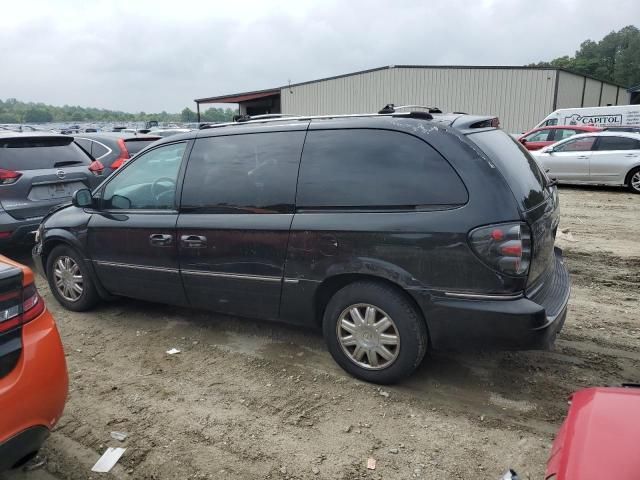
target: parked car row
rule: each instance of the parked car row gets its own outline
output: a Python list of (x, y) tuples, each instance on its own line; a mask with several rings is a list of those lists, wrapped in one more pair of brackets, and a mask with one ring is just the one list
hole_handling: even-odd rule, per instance
[[(387, 114), (264, 120), (214, 126), (165, 138), (126, 133), (63, 135), (0, 133), (0, 211), (32, 228), (36, 219), (34, 259), (57, 301), (67, 309), (84, 312), (104, 299), (122, 296), (207, 309), (217, 312), (286, 322), (322, 329), (330, 354), (347, 372), (368, 382), (393, 383), (413, 372), (429, 349), (492, 348), (548, 348), (564, 324), (570, 290), (568, 273), (559, 250), (553, 247), (559, 220), (557, 187), (525, 148), (496, 127), (496, 118), (461, 114), (402, 113), (390, 108)], [(0, 416), (0, 470), (18, 465), (34, 455), (62, 413), (67, 392), (67, 373), (58, 331), (34, 285), (32, 271), (0, 256), (0, 411), (13, 413)], [(626, 413), (637, 415), (640, 395), (630, 389), (580, 391), (574, 396), (569, 414), (555, 441), (546, 475), (559, 480), (596, 478), (613, 472), (630, 475), (636, 467), (624, 459), (633, 453), (633, 430), (620, 423)], [(589, 151), (589, 163), (601, 152), (632, 152), (640, 136), (630, 133), (593, 132), (575, 133), (535, 154), (541, 157)], [(598, 453), (599, 462), (586, 469), (585, 451)], [(72, 195), (72, 204), (49, 209)]]

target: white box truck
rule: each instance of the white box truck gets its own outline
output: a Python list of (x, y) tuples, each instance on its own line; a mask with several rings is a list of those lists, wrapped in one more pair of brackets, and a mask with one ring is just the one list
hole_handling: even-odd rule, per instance
[(636, 126), (640, 127), (640, 105), (619, 105), (617, 106), (610, 106), (558, 109), (549, 115), (535, 127), (571, 125), (606, 127), (611, 126)]

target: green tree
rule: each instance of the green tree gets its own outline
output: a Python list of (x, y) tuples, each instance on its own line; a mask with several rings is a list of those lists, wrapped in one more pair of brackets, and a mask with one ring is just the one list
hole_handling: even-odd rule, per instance
[(53, 121), (53, 116), (47, 109), (40, 107), (32, 107), (25, 111), (23, 119), (24, 123), (44, 123)]
[(197, 114), (189, 108), (187, 107), (182, 110), (181, 115), (181, 121), (186, 122), (193, 122), (197, 121)]
[(589, 39), (583, 42), (573, 57), (565, 56), (546, 62), (540, 62), (529, 66), (554, 67), (563, 68), (622, 84), (628, 86), (640, 83), (640, 31), (637, 27), (630, 25), (618, 31), (611, 32), (597, 42)]

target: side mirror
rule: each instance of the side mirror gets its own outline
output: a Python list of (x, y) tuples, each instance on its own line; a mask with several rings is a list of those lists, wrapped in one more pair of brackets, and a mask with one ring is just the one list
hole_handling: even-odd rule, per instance
[(77, 207), (82, 208), (91, 207), (93, 204), (93, 198), (90, 190), (85, 188), (75, 191), (72, 197), (72, 204)]
[(555, 150), (554, 147), (548, 146), (550, 147), (546, 147), (541, 150), (544, 153), (552, 154)]
[(522, 144), (526, 144), (527, 142), (528, 141), (524, 138), (522, 138), (519, 140)]

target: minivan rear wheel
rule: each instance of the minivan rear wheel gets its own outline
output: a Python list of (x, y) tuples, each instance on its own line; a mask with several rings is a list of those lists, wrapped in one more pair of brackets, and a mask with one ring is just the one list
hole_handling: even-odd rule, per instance
[(48, 283), (53, 294), (59, 303), (69, 310), (76, 311), (85, 311), (95, 306), (99, 302), (99, 297), (92, 279), (83, 260), (76, 250), (66, 245), (59, 245), (52, 250), (48, 256), (46, 270)]
[(326, 307), (323, 320), (323, 332), (329, 351), (337, 363), (345, 370), (356, 377), (373, 383), (386, 384), (394, 383), (411, 374), (423, 359), (427, 349), (427, 329), (423, 318), (411, 302), (397, 289), (382, 283), (365, 281), (353, 283), (344, 287), (333, 295)]

